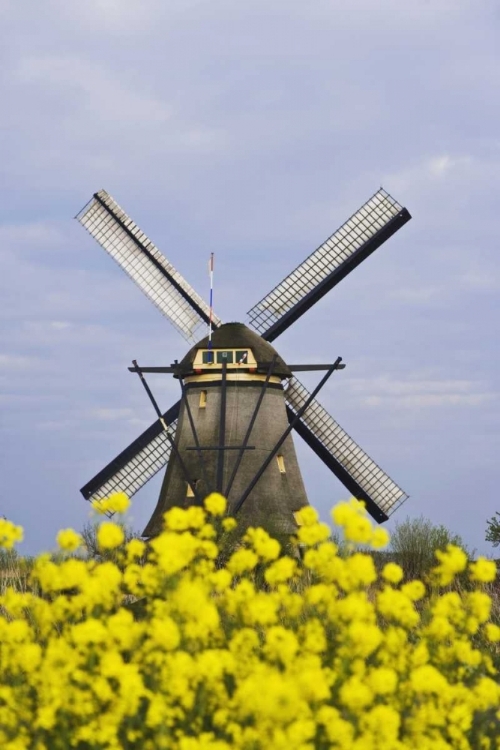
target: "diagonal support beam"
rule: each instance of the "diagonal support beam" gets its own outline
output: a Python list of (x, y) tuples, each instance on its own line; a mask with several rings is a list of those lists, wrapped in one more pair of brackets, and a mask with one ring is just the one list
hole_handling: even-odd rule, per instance
[(218, 492), (222, 492), (224, 469), (224, 462), (225, 454), (224, 450), (225, 444), (226, 418), (226, 404), (227, 390), (226, 386), (227, 382), (227, 365), (225, 361), (222, 364), (221, 391), (220, 413), (219, 432), (219, 450), (217, 456), (216, 481), (216, 489)]
[(150, 389), (136, 360), (133, 360), (133, 365), (140, 378), (141, 382), (144, 387), (161, 423), (176, 457), (184, 475), (185, 480), (193, 492), (197, 502), (200, 506), (202, 504), (194, 482), (190, 477), (186, 466), (181, 454), (175, 441), (171, 436), (169, 432), (168, 426)]
[(290, 424), (276, 444), (247, 488), (234, 508), (234, 514), (238, 513), (244, 503), (277, 453), (279, 449), (289, 435), (291, 431), (324, 385), (333, 373), (338, 367), (342, 360), (339, 356), (336, 361), (331, 366), (320, 382), (312, 392), (309, 397), (294, 417)]
[(204, 456), (201, 449), (197, 432), (189, 402), (185, 385), (179, 372), (178, 375), (181, 390), (182, 398), (184, 402), (195, 444), (195, 448), (198, 456), (205, 486), (205, 490), (208, 494), (211, 490), (206, 466)]
[(228, 498), (235, 478), (244, 454), (247, 447), (250, 436), (258, 414), (272, 374), (277, 358), (277, 354), (275, 354), (269, 366), (265, 381), (264, 382), (256, 405), (249, 424), (241, 447), (230, 478), (224, 494), (226, 498)]

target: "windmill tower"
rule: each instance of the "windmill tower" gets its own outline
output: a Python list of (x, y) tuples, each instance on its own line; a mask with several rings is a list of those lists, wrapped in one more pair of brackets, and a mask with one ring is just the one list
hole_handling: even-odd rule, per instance
[[(181, 404), (177, 432), (177, 447), (185, 467), (180, 465), (177, 453), (171, 453), (157, 507), (144, 533), (149, 537), (160, 531), (163, 512), (175, 505), (186, 506), (204, 497), (216, 488), (228, 498), (229, 512), (233, 513), (250, 485), (261, 471), (259, 480), (241, 505), (238, 521), (244, 526), (270, 526), (275, 534), (292, 534), (296, 529), (293, 513), (308, 503), (291, 434), (287, 435), (277, 451), (276, 446), (289, 427), (282, 382), (292, 376), (292, 372), (270, 344), (242, 324), (230, 323), (221, 326), (212, 337), (212, 349), (208, 349), (207, 337), (195, 345), (179, 364), (176, 376), (183, 379), (184, 398)], [(270, 455), (272, 460), (261, 470)], [(191, 478), (192, 485), (188, 484), (187, 477)]]
[[(307, 259), (249, 311), (249, 323), (255, 331), (241, 324), (224, 325), (132, 220), (105, 191), (99, 191), (76, 217), (189, 342), (195, 341), (211, 320), (215, 330), (212, 343), (215, 360), (209, 361), (208, 340), (200, 340), (182, 360), (169, 367), (133, 367), (142, 375), (148, 372), (170, 372), (180, 381), (182, 398), (80, 490), (86, 499), (95, 502), (118, 490), (132, 496), (166, 464), (167, 469), (156, 509), (144, 532), (147, 537), (160, 531), (162, 514), (171, 506), (199, 502), (208, 490), (219, 489), (229, 496), (230, 509), (244, 523), (261, 524), (281, 534), (295, 531), (294, 511), (308, 504), (290, 433), (294, 428), (351, 493), (366, 504), (367, 510), (379, 524), (408, 498), (402, 489), (371, 459), (314, 398), (333, 371), (340, 368), (340, 357), (331, 365), (286, 365), (270, 344), (276, 338), (411, 218), (410, 213), (381, 188)], [(319, 386), (310, 394), (292, 372), (309, 369), (327, 371)]]

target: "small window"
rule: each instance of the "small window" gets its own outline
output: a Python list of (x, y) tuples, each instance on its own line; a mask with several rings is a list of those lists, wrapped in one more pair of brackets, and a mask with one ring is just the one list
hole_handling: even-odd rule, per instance
[(293, 515), (295, 522), (299, 527), (303, 525), (303, 523), (300, 519), (300, 511), (296, 511), (298, 512), (294, 512)]
[[(195, 496), (192, 486), (188, 483), (187, 486), (186, 497), (190, 498), (194, 498)], [(195, 486), (196, 482), (194, 482), (194, 484)]]
[(200, 391), (199, 408), (206, 408), (207, 398), (207, 391), (205, 390)]
[(286, 472), (285, 468), (285, 464), (283, 455), (277, 455), (277, 457), (276, 457), (279, 470), (281, 474), (285, 474)]
[(218, 351), (217, 354), (217, 363), (221, 364), (225, 362), (227, 364), (232, 364), (233, 362), (233, 351)]
[(214, 362), (214, 352), (212, 351), (203, 351), (202, 354), (202, 360), (203, 364), (213, 364)]
[(238, 350), (235, 352), (236, 358), (236, 363), (239, 364), (247, 364), (248, 362), (248, 351), (246, 350)]

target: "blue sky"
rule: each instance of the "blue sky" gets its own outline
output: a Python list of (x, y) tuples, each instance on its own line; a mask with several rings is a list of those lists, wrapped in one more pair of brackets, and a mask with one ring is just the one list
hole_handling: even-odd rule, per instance
[[(207, 261), (210, 251), (216, 254), (215, 310), (226, 321), (246, 319), (245, 312), (355, 211), (381, 185), (412, 212), (413, 220), (275, 342), (287, 361), (332, 361), (339, 354), (349, 366), (330, 380), (320, 399), (336, 419), (411, 496), (389, 523), (422, 514), (458, 533), (471, 548), (492, 552), (484, 540), (486, 522), (500, 506), (497, 492), (500, 416), (498, 383), (500, 123), (500, 7), (492, 0), (319, 0), (311, 2), (192, 0), (88, 0), (84, 3), (0, 1), (1, 172), (0, 201), (0, 512), (26, 528), (25, 552), (52, 547), (59, 527), (82, 527), (90, 512), (78, 489), (155, 419), (138, 381), (126, 369), (134, 357), (142, 364), (168, 364), (185, 353), (186, 343), (72, 217), (100, 187), (111, 193), (198, 292), (208, 297)], [(297, 437), (296, 444), (309, 497), (323, 515), (346, 491)], [(142, 529), (156, 502), (159, 476), (133, 498), (133, 524)], [(163, 408), (178, 398), (178, 386), (166, 377), (150, 381)]]

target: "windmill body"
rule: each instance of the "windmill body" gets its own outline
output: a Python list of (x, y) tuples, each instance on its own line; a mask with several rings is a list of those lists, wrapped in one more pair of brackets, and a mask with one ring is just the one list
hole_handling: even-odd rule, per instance
[[(180, 381), (182, 398), (162, 414), (153, 399), (159, 418), (80, 490), (85, 498), (94, 503), (118, 490), (132, 496), (160, 470), (167, 466), (158, 504), (144, 532), (147, 537), (159, 532), (163, 513), (171, 507), (200, 502), (207, 492), (216, 489), (228, 495), (230, 511), (244, 524), (263, 525), (280, 533), (292, 533), (296, 527), (294, 512), (308, 503), (290, 432), (294, 429), (356, 499), (363, 501), (375, 521), (383, 522), (408, 498), (405, 492), (375, 463), (314, 397), (333, 371), (342, 367), (339, 356), (333, 365), (286, 365), (269, 343), (274, 340), (412, 218), (407, 210), (381, 188), (320, 246), (249, 311), (249, 324), (224, 324), (152, 242), (104, 190), (97, 192), (76, 218), (189, 342), (196, 342), (209, 325), (214, 331), (211, 341), (202, 338), (181, 361), (169, 367), (129, 367), (143, 378), (146, 372), (172, 373)], [(310, 394), (295, 376), (296, 370), (328, 370), (317, 388)]]
[[(155, 535), (160, 530), (164, 513), (173, 506), (186, 507), (196, 502), (195, 492), (201, 499), (216, 488), (227, 496), (229, 513), (234, 513), (236, 505), (289, 426), (282, 382), (292, 377), (292, 373), (271, 345), (243, 324), (231, 323), (221, 326), (213, 335), (209, 350), (207, 337), (194, 346), (179, 364), (176, 376), (183, 379), (184, 397), (181, 403), (175, 439), (178, 452), (171, 452), (157, 507), (144, 532), (145, 537)], [(262, 526), (277, 535), (289, 535), (297, 530), (294, 513), (308, 503), (291, 433), (284, 441), (244, 502), (238, 515), (240, 527)], [(273, 357), (277, 357), (269, 378), (267, 372)]]

